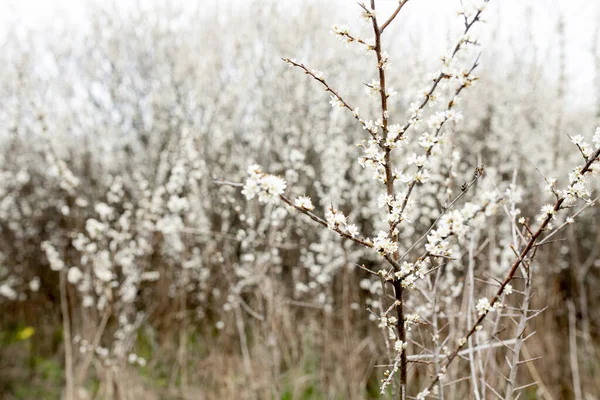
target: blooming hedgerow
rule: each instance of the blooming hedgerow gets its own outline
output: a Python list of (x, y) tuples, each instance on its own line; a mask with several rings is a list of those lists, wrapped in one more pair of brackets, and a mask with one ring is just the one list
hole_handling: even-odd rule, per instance
[[(492, 386), (504, 399), (519, 396), (511, 376), (521, 370), (524, 326), (545, 296), (531, 297), (531, 277), (544, 262), (541, 290), (561, 271), (578, 271), (573, 242), (581, 254), (593, 254), (593, 217), (569, 233), (569, 240), (546, 240), (567, 225), (581, 222), (580, 211), (594, 202), (592, 178), (600, 171), (594, 155), (600, 136), (574, 135), (571, 155), (563, 145), (564, 120), (575, 135), (591, 122), (590, 104), (568, 115), (550, 93), (555, 83), (524, 80), (517, 90), (507, 83), (513, 76), (540, 76), (536, 64), (487, 69), (498, 52), (481, 51), (483, 1), (464, 1), (456, 26), (461, 31), (429, 75), (418, 67), (431, 61), (397, 57), (407, 53), (393, 37), (394, 22), (412, 9), (399, 1), (389, 13), (364, 3), (365, 23), (359, 32), (341, 24), (331, 30), (346, 48), (358, 48), (350, 69), (325, 40), (313, 42), (314, 27), (335, 13), (313, 13), (311, 18), (294, 19), (268, 7), (245, 10), (244, 35), (231, 36), (218, 19), (207, 23), (213, 32), (225, 32), (199, 47), (193, 43), (206, 26), (187, 16), (135, 9), (133, 25), (122, 12), (105, 13), (76, 36), (82, 40), (60, 40), (63, 33), (42, 38), (19, 34), (5, 43), (2, 96), (7, 106), (0, 113), (4, 135), (0, 195), (0, 304), (24, 308), (41, 299), (59, 299), (54, 290), (67, 294), (62, 318), (80, 339), (70, 341), (65, 326), (63, 348), (74, 345), (73, 369), (87, 378), (86, 362), (99, 379), (128, 388), (121, 380), (146, 361), (134, 352), (141, 328), (161, 337), (165, 325), (180, 332), (172, 377), (184, 387), (192, 383), (186, 331), (208, 329), (202, 337), (214, 357), (222, 349), (213, 340), (239, 344), (233, 390), (251, 378), (275, 382), (295, 367), (279, 337), (289, 318), (295, 327), (316, 325), (314, 345), (326, 352), (333, 374), (345, 365), (384, 379), (382, 387), (411, 398), (425, 382), (437, 398), (458, 387), (481, 399), (489, 397)], [(324, 72), (288, 59), (326, 94), (305, 85), (292, 85), (271, 61), (281, 48), (296, 47)], [(362, 341), (378, 359), (376, 367), (347, 362), (347, 349)], [(246, 208), (238, 202), (231, 187), (212, 185), (215, 170), (241, 185), (245, 196), (259, 200)], [(590, 344), (585, 328), (598, 322), (576, 301), (577, 340)], [(252, 371), (256, 347), (265, 342), (274, 368)], [(575, 278), (583, 294), (594, 268), (582, 268)], [(508, 355), (507, 362), (495, 366), (510, 382), (500, 379), (487, 360)], [(365, 393), (360, 380), (344, 383), (344, 393)], [(344, 343), (322, 346), (333, 331), (344, 334)], [(572, 155), (582, 160), (567, 179), (565, 169)], [(256, 46), (256, 35), (273, 30), (272, 40)], [(323, 389), (335, 394), (338, 380), (325, 378)], [(259, 167), (245, 168), (257, 160), (281, 176), (270, 175)], [(523, 155), (529, 156), (540, 173), (558, 177), (540, 179)], [(476, 378), (461, 380), (468, 362)], [(293, 344), (300, 329), (285, 329)], [(281, 23), (256, 26), (268, 16)], [(485, 317), (505, 301), (510, 307)], [(157, 300), (167, 312), (155, 313)], [(496, 327), (505, 328), (496, 344)], [(58, 279), (68, 289), (51, 287)], [(533, 217), (548, 202), (538, 221)], [(153, 324), (158, 315), (168, 323)], [(57, 70), (46, 75), (46, 64)], [(227, 23), (239, 18), (233, 12)]]

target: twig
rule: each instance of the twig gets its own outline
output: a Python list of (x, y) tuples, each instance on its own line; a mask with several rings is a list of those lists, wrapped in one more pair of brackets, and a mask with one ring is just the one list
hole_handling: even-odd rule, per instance
[(394, 19), (409, 0), (401, 0), (400, 3), (388, 20), (383, 23), (380, 28), (380, 33), (384, 33), (383, 32), (386, 28)]
[(573, 383), (574, 396), (575, 400), (582, 400), (582, 390), (579, 369), (577, 350), (576, 327), (576, 310), (572, 300), (568, 300), (567, 302), (569, 325), (569, 352)]
[(420, 242), (422, 242), (441, 219), (444, 214), (464, 195), (474, 184), (480, 176), (476, 174), (472, 180), (467, 184), (464, 190), (458, 195), (446, 206), (442, 210), (442, 211), (438, 217), (430, 226), (426, 232), (416, 241), (411, 246), (399, 259), (398, 261), (402, 261)]
[(64, 269), (59, 272), (60, 299), (63, 327), (63, 341), (65, 349), (65, 371), (66, 387), (65, 400), (75, 400), (74, 383), (73, 357), (71, 325), (70, 314), (67, 295), (67, 283), (66, 273)]
[[(565, 222), (556, 228), (542, 240), (538, 244), (538, 245), (542, 245), (546, 243), (552, 237), (558, 232), (568, 225), (569, 225), (569, 222)], [(585, 206), (584, 206), (571, 217), (572, 218), (574, 219), (580, 215), (583, 211), (592, 206), (600, 199), (600, 195), (596, 197), (590, 202), (587, 202)]]

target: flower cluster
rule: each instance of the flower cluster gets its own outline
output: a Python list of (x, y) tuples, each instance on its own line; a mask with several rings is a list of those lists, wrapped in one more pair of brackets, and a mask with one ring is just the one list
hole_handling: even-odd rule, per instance
[(367, 4), (361, 3), (360, 5), (362, 9), (361, 16), (361, 17), (365, 22), (369, 22), (370, 19), (375, 17), (376, 13), (375, 10), (371, 9)]
[(401, 353), (406, 349), (407, 345), (408, 344), (400, 340), (396, 340), (394, 343), (394, 350), (398, 353), (400, 354)]
[(426, 271), (426, 266), (427, 262), (425, 261), (415, 263), (411, 263), (404, 261), (399, 271), (395, 272), (394, 275), (396, 279), (402, 280), (403, 287), (408, 288), (413, 288), (418, 280), (423, 278)]
[[(579, 198), (588, 202), (591, 194), (586, 178), (590, 174), (582, 173), (583, 169), (583, 166), (577, 166), (569, 175), (569, 185), (560, 194), (565, 199), (565, 203), (568, 205), (575, 203)], [(585, 159), (587, 161), (594, 151), (592, 147), (584, 141), (584, 136), (578, 135), (571, 138), (572, 142), (577, 145), (578, 148)], [(596, 175), (600, 174), (600, 162), (596, 161), (592, 162), (588, 170), (592, 175)], [(600, 149), (600, 126), (595, 131), (593, 137), (594, 146), (595, 150)], [(542, 209), (542, 215), (544, 214)]]
[(417, 400), (425, 400), (430, 393), (429, 389), (424, 389), (424, 390), (418, 393), (416, 397)]
[(380, 231), (377, 236), (378, 237), (373, 238), (373, 243), (374, 247), (380, 254), (385, 255), (393, 255), (398, 249), (398, 245), (389, 237), (388, 233), (384, 232), (385, 231)]
[(361, 167), (366, 168), (372, 169), (376, 172), (376, 177), (379, 181), (384, 182), (386, 178), (385, 173), (385, 169), (384, 162), (385, 154), (380, 148), (377, 142), (372, 140), (367, 144), (369, 145), (361, 144), (359, 145), (364, 148), (364, 155), (358, 159), (358, 162)]
[(496, 305), (492, 306), (488, 298), (487, 297), (483, 297), (478, 300), (476, 305), (475, 308), (479, 314), (479, 315), (483, 315), (495, 310), (496, 306)]
[(314, 206), (311, 201), (310, 197), (305, 196), (301, 196), (297, 198), (296, 198), (294, 202), (295, 205), (300, 208), (307, 211), (311, 211), (314, 210)]
[(276, 176), (263, 173), (259, 165), (253, 165), (248, 168), (249, 177), (246, 180), (242, 192), (248, 200), (258, 197), (259, 202), (267, 204), (276, 204), (283, 193), (286, 187), (286, 183), (284, 179)]
[(50, 268), (55, 271), (60, 271), (66, 267), (60, 255), (54, 246), (50, 242), (46, 241), (41, 244), (42, 248), (45, 252), (47, 257), (50, 264)]
[(353, 237), (357, 237), (359, 233), (358, 228), (355, 224), (348, 224), (347, 216), (345, 216), (343, 212), (334, 208), (333, 206), (330, 206), (327, 211), (325, 215), (326, 220), (330, 229), (340, 232), (346, 233)]

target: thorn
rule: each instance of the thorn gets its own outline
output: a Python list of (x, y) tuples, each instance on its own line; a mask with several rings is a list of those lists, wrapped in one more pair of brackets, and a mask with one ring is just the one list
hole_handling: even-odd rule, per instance
[(537, 357), (526, 360), (521, 361), (517, 362), (517, 365), (519, 365), (534, 361), (538, 360), (539, 359), (544, 358), (541, 356), (539, 357)]
[(518, 387), (513, 390), (516, 391), (524, 389), (531, 386), (539, 384), (535, 381), (534, 382)]

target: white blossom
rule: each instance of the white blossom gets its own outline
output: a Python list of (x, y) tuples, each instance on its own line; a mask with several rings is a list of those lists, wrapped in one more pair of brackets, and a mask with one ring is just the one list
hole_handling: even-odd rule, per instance
[(353, 224), (350, 224), (346, 226), (347, 233), (351, 236), (354, 237), (358, 236), (359, 232), (357, 226)]
[(58, 252), (50, 242), (46, 241), (41, 244), (42, 248), (45, 252), (47, 257), (50, 264), (50, 268), (55, 271), (59, 271), (63, 269), (65, 265)]
[(373, 239), (373, 245), (376, 250), (384, 255), (393, 255), (398, 249), (398, 245), (389, 238), (387, 232), (380, 231), (377, 237)]
[(487, 297), (483, 297), (478, 300), (475, 308), (478, 312), (480, 316), (486, 314), (494, 309), (489, 300)]
[(253, 165), (248, 168), (249, 176), (246, 181), (243, 188), (242, 193), (249, 200), (257, 196), (260, 203), (269, 203), (274, 204), (279, 200), (279, 196), (283, 194), (286, 187), (286, 182), (282, 178), (272, 175), (263, 174), (259, 166), (257, 165)]
[(314, 210), (314, 207), (310, 198), (310, 197), (305, 196), (301, 196), (297, 198), (296, 198), (294, 202), (296, 206), (305, 210), (310, 211)]
[(75, 285), (76, 284), (83, 278), (83, 274), (79, 268), (75, 267), (70, 267), (67, 274), (67, 279), (70, 283)]
[(323, 81), (325, 77), (324, 73), (321, 71), (316, 69), (312, 69), (311, 72), (315, 78), (321, 81)]
[(401, 353), (406, 349), (407, 343), (404, 342), (400, 340), (396, 340), (394, 343), (394, 349), (397, 353)]
[(329, 102), (333, 109), (334, 108), (344, 108), (345, 106), (343, 102), (336, 96), (332, 96), (334, 95), (330, 96), (330, 102)]
[(7, 284), (3, 283), (4, 284), (0, 284), (0, 296), (2, 296), (9, 299), (10, 300), (15, 300), (17, 297), (17, 292)]
[(592, 140), (596, 149), (599, 149), (600, 147), (600, 127), (597, 127), (594, 133)]

